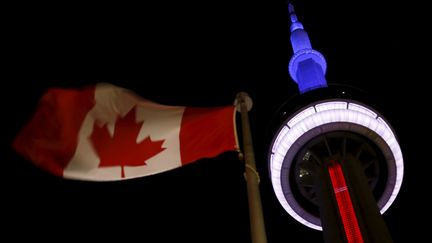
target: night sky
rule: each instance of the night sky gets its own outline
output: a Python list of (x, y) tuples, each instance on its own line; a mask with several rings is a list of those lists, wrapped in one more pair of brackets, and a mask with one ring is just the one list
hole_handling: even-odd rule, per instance
[[(119, 182), (98, 183), (66, 180), (47, 174), (9, 149), (12, 139), (30, 117), (40, 97), (50, 87), (76, 87), (105, 81), (130, 89), (144, 97), (163, 104), (205, 107), (232, 104), (238, 91), (247, 91), (255, 103), (250, 115), (258, 171), (261, 176), (261, 192), (268, 242), (323, 242), (322, 233), (303, 226), (286, 213), (273, 193), (267, 170), (267, 154), (269, 143), (269, 124), (274, 113), (283, 102), (297, 93), (297, 87), (288, 75), (287, 65), (292, 53), (289, 41), (289, 21), (285, 1), (223, 1), (170, 2), (129, 4), (62, 4), (10, 6), (5, 28), (6, 50), (4, 69), (8, 75), (1, 98), (5, 117), (1, 138), (2, 188), (3, 229), (6, 233), (15, 230), (21, 233), (10, 235), (17, 240), (23, 237), (39, 240), (92, 239), (99, 242), (114, 239), (143, 242), (250, 242), (246, 187), (243, 174), (244, 166), (235, 152), (228, 152), (213, 159), (204, 159), (178, 169), (151, 176)], [(399, 196), (383, 217), (395, 242), (419, 242), (428, 234), (418, 221), (428, 213), (425, 196), (429, 192), (427, 178), (430, 159), (424, 142), (428, 119), (419, 112), (430, 111), (426, 76), (427, 42), (422, 35), (428, 31), (422, 7), (392, 3), (369, 6), (364, 3), (335, 3), (331, 1), (293, 1), (298, 17), (308, 33), (313, 47), (325, 56), (328, 64), (326, 77), (329, 84), (342, 84), (359, 88), (378, 102), (372, 105), (387, 118), (396, 131), (405, 160), (405, 176)]]

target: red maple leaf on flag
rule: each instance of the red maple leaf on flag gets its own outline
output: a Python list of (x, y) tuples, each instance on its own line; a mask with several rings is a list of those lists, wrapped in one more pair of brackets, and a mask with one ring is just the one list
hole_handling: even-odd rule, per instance
[(119, 117), (116, 122), (113, 136), (110, 135), (106, 124), (100, 128), (95, 122), (90, 139), (96, 152), (100, 159), (99, 167), (121, 166), (121, 177), (125, 178), (124, 166), (136, 166), (147, 165), (145, 161), (166, 149), (161, 146), (165, 140), (152, 141), (148, 135), (145, 139), (138, 143), (136, 141), (140, 130), (144, 122), (136, 122), (135, 111), (135, 107), (123, 117)]

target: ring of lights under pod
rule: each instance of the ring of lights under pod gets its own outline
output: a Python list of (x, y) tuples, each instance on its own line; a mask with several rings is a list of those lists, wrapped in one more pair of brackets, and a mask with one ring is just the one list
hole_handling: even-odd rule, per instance
[(360, 93), (346, 87), (338, 87), (334, 87), (317, 89), (301, 95), (286, 102), (280, 110), (274, 124), (276, 132), (271, 142), (268, 156), (270, 177), (274, 191), (280, 203), (291, 216), (303, 224), (314, 229), (322, 230), (316, 196), (311, 178), (313, 173), (307, 164), (319, 162), (319, 158), (326, 155), (329, 151), (337, 152), (344, 156), (351, 155), (364, 171), (368, 182), (381, 213), (385, 212), (395, 200), (401, 186), (403, 175), (403, 162), (402, 153), (393, 129), (381, 114), (366, 104), (364, 97)]

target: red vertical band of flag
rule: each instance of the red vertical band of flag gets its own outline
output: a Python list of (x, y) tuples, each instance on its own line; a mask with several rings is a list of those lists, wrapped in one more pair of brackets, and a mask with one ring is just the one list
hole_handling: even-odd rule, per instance
[[(180, 137), (180, 147), (182, 164), (186, 164), (196, 160), (199, 158), (206, 158), (213, 157), (224, 151), (235, 150), (237, 145), (234, 130), (234, 122), (233, 118), (234, 114), (234, 106), (229, 107), (213, 108), (191, 108), (187, 107), (184, 112), (181, 124)], [(205, 136), (197, 136), (197, 134), (201, 134)]]
[(34, 115), (30, 121), (20, 132), (14, 140), (13, 147), (17, 152), (49, 172), (59, 176), (63, 176), (63, 168), (67, 165), (74, 154), (78, 139), (78, 133), (85, 117), (95, 104), (94, 97), (94, 86), (78, 90), (55, 89), (55, 88), (49, 89), (41, 99)]
[(333, 160), (328, 169), (333, 187), (338, 206), (339, 211), (347, 239), (348, 243), (362, 243), (364, 242), (361, 234), (350, 196), (342, 169), (339, 163)]

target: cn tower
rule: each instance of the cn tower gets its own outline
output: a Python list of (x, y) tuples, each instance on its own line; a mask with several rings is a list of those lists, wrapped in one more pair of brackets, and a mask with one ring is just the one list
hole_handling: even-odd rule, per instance
[(391, 236), (381, 215), (392, 205), (401, 187), (404, 169), (402, 152), (394, 131), (390, 124), (380, 112), (368, 105), (364, 95), (342, 86), (328, 85), (325, 76), (327, 65), (325, 58), (321, 53), (313, 49), (307, 33), (295, 13), (292, 5), (288, 3), (288, 10), (291, 22), (290, 31), (290, 39), (293, 51), (293, 55), (289, 62), (288, 69), (290, 76), (298, 84), (299, 94), (282, 105), (273, 123), (274, 132), (268, 154), (268, 165), (273, 189), (281, 205), (294, 219), (308, 227), (322, 231), (325, 243), (359, 243), (368, 242), (381, 243), (392, 242)]

